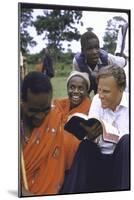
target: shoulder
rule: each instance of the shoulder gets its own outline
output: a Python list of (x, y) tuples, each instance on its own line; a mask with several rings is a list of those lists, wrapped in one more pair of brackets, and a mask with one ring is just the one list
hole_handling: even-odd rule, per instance
[(69, 99), (68, 98), (64, 98), (62, 99), (54, 99), (53, 102), (53, 106), (56, 107), (54, 108), (59, 110), (62, 111), (66, 108), (69, 103)]
[(101, 61), (103, 64), (104, 65), (108, 65), (108, 52), (102, 49), (100, 49), (100, 57)]
[(120, 105), (125, 106), (123, 107), (129, 108), (129, 93), (125, 91), (124, 90), (122, 97)]
[(81, 52), (77, 52), (74, 57), (76, 59), (80, 59), (85, 58), (84, 54)]
[(98, 94), (96, 94), (93, 98), (93, 100), (92, 100), (89, 112), (89, 117), (95, 117), (100, 118), (101, 114), (102, 112), (103, 114), (103, 110), (101, 106), (101, 101)]
[(93, 104), (96, 105), (94, 106), (101, 107), (101, 101), (99, 97), (99, 94), (96, 94), (93, 98), (91, 104), (92, 106)]
[(81, 52), (77, 52), (74, 56), (76, 59), (76, 57), (80, 57), (81, 56)]
[(127, 62), (127, 60), (123, 57), (118, 56), (110, 54), (109, 52), (108, 55), (108, 60), (109, 64), (116, 64), (120, 66), (121, 67), (125, 67)]

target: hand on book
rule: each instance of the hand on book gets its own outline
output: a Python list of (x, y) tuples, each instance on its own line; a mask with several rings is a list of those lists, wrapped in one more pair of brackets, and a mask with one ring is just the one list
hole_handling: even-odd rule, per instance
[(80, 124), (85, 130), (87, 134), (87, 136), (86, 137), (91, 140), (92, 140), (96, 139), (99, 135), (103, 134), (103, 131), (102, 126), (100, 122), (96, 122), (94, 125), (90, 126), (90, 127), (81, 122)]

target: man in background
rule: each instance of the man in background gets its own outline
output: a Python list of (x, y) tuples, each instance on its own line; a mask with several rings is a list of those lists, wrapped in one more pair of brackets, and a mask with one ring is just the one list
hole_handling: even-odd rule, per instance
[(108, 65), (111, 65), (116, 64), (120, 67), (124, 67), (126, 65), (126, 61), (125, 58), (118, 56), (113, 55), (101, 49), (100, 48), (99, 40), (95, 33), (94, 33), (91, 31), (86, 31), (81, 37), (81, 52), (77, 53), (74, 58), (73, 61), (73, 70), (81, 71), (82, 72), (86, 72), (89, 74), (89, 78), (91, 82), (91, 85), (89, 93), (93, 90), (95, 94), (97, 93), (97, 89), (96, 76), (98, 73), (99, 69)]
[(52, 57), (51, 59), (50, 53), (47, 47), (46, 49), (45, 47), (44, 52), (45, 54), (43, 62), (42, 72), (48, 76), (50, 78), (54, 77), (54, 71)]
[(129, 66), (129, 55), (128, 44), (129, 46), (128, 39), (128, 32), (129, 34), (128, 27), (128, 23), (123, 24), (125, 25), (120, 26), (117, 39), (117, 43), (115, 53), (116, 56), (123, 56), (127, 61), (127, 63), (124, 69), (126, 74), (126, 80), (127, 82), (126, 91), (129, 92), (129, 69), (130, 71)]

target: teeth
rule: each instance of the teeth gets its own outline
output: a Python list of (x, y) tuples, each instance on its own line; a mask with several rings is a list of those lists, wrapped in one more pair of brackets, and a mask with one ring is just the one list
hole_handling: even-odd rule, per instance
[(73, 96), (72, 98), (76, 100), (80, 99), (79, 98), (78, 96)]

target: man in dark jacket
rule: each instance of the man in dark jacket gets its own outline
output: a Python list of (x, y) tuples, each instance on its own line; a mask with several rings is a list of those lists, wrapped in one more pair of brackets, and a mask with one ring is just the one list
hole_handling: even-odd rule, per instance
[(49, 75), (47, 76), (51, 78), (54, 77), (54, 71), (52, 59), (50, 55), (49, 50), (46, 48), (44, 49), (45, 55), (43, 62), (43, 65), (42, 72), (46, 74), (47, 75)]
[(115, 56), (101, 49), (100, 48), (99, 40), (97, 36), (91, 31), (86, 31), (81, 37), (81, 52), (76, 54), (73, 60), (73, 70), (81, 71), (82, 72), (86, 72), (89, 74), (89, 78), (91, 82), (91, 85), (89, 93), (93, 90), (96, 95), (97, 90), (96, 77), (96, 76), (98, 73), (99, 69), (108, 65), (111, 65), (116, 64), (120, 67), (124, 67), (126, 65), (126, 61), (125, 58), (117, 56)]

